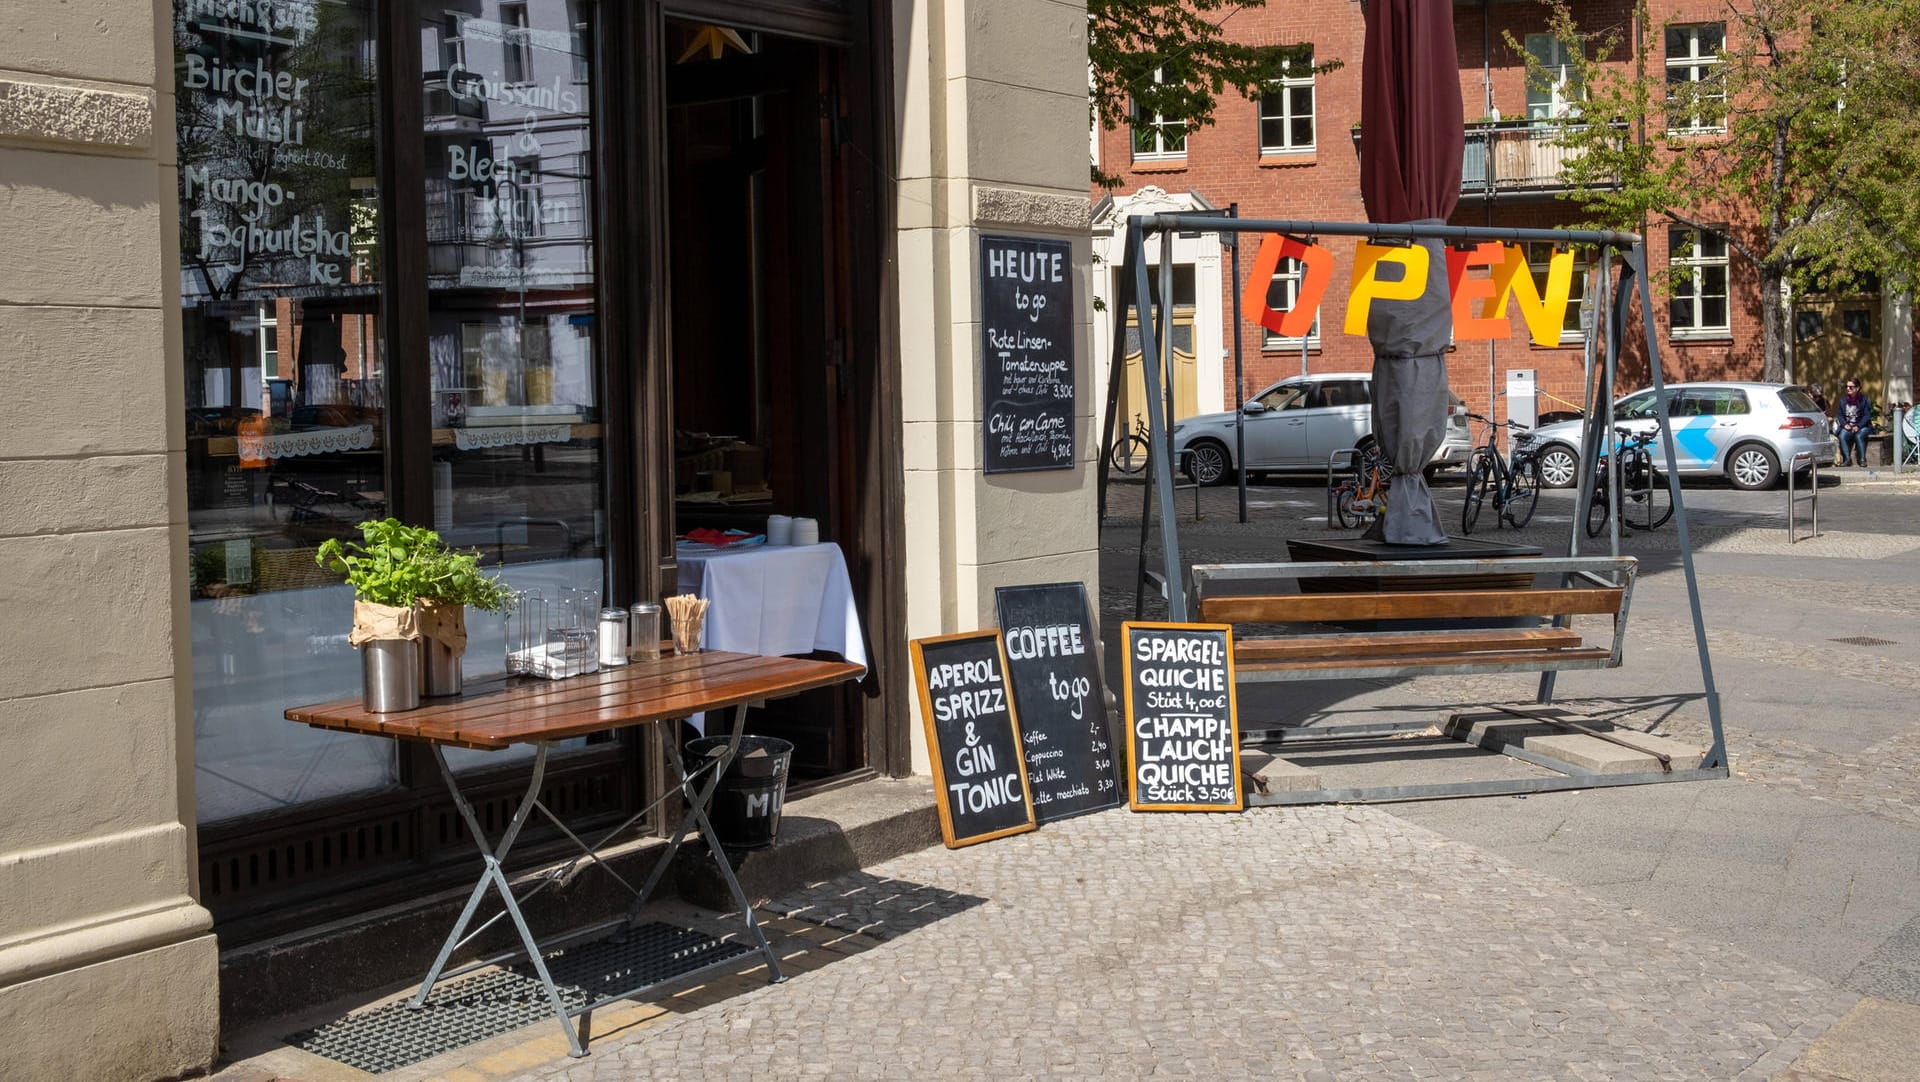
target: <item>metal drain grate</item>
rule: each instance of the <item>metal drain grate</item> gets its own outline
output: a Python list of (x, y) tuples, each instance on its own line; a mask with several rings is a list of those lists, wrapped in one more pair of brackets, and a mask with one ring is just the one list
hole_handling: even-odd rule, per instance
[[(555, 1021), (544, 990), (530, 964), (522, 963), (505, 970), (479, 973), (440, 985), (420, 1010), (409, 1010), (404, 1000), (330, 1022), (287, 1038), (287, 1044), (374, 1074), (398, 1068), (534, 1023)], [(607, 994), (665, 981), (754, 950), (741, 943), (721, 941), (697, 932), (653, 921), (620, 936), (568, 948), (545, 959), (565, 1003), (571, 1010)]]
[(1895, 645), (1895, 641), (1868, 636), (1855, 636), (1851, 637), (1835, 638), (1829, 641), (1847, 645), (1862, 646), (1872, 646)]

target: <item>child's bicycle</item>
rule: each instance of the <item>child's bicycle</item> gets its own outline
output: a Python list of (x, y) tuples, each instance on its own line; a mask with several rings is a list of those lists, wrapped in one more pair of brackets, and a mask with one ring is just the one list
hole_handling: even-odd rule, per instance
[[(1475, 448), (1467, 468), (1467, 488), (1462, 515), (1462, 533), (1471, 534), (1484, 502), (1491, 496), (1497, 523), (1504, 521), (1517, 529), (1525, 526), (1534, 512), (1542, 483), (1539, 466), (1531, 449), (1517, 438), (1511, 462), (1497, 450), (1495, 436), (1496, 424), (1487, 417), (1469, 412), (1467, 417), (1487, 424), (1487, 442)], [(1504, 427), (1524, 431), (1522, 427), (1507, 421)]]
[(1358, 450), (1358, 460), (1354, 475), (1335, 484), (1328, 494), (1334, 520), (1344, 530), (1368, 525), (1384, 514), (1394, 467), (1381, 452), (1376, 444), (1370, 444)]
[[(1673, 514), (1673, 502), (1667, 484), (1656, 476), (1650, 449), (1656, 438), (1654, 431), (1637, 435), (1629, 429), (1616, 427), (1615, 448), (1620, 457), (1620, 512), (1623, 525), (1635, 529), (1650, 530), (1664, 524)], [(1585, 526), (1588, 537), (1598, 537), (1611, 514), (1610, 498), (1611, 475), (1607, 452), (1602, 451), (1595, 463), (1597, 475)]]

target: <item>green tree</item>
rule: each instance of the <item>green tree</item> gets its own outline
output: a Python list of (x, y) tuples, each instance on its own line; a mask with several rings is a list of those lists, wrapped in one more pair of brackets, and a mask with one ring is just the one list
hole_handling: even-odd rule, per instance
[[(1278, 77), (1295, 54), (1288, 49), (1244, 44), (1232, 40), (1231, 20), (1240, 13), (1262, 6), (1265, 0), (1088, 0), (1088, 51), (1091, 80), (1090, 111), (1103, 129), (1113, 131), (1130, 121), (1134, 109), (1183, 121), (1188, 129), (1211, 125), (1219, 97), (1229, 91), (1256, 99), (1267, 82)], [(1095, 182), (1112, 188), (1119, 180), (1094, 169)], [(1316, 74), (1333, 70), (1341, 64), (1336, 60), (1315, 64)]]
[[(1785, 380), (1790, 326), (1786, 288), (1874, 273), (1901, 289), (1920, 271), (1920, 115), (1913, 106), (1920, 98), (1920, 0), (1757, 0), (1719, 10), (1724, 36), (1715, 43), (1711, 14), (1682, 25), (1653, 26), (1642, 2), (1627, 23), (1595, 28), (1580, 25), (1566, 3), (1550, 3), (1552, 32), (1566, 46), (1585, 96), (1570, 114), (1555, 119), (1557, 143), (1568, 148), (1565, 197), (1579, 204), (1596, 227), (1638, 230), (1657, 218), (1725, 236), (1731, 253), (1754, 267), (1760, 285), (1765, 380)], [(1507, 35), (1508, 46), (1527, 60), (1529, 80), (1548, 81), (1555, 74)], [(1670, 64), (1682, 52), (1700, 58), (1694, 64)]]

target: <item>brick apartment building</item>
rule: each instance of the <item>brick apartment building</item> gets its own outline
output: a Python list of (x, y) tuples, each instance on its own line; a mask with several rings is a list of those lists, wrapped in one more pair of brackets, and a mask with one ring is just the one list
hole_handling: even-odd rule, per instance
[[(1237, 207), (1248, 218), (1366, 221), (1359, 185), (1360, 102), (1365, 29), (1360, 5), (1349, 0), (1291, 0), (1233, 14), (1225, 27), (1236, 41), (1288, 50), (1290, 75), (1255, 102), (1231, 95), (1221, 98), (1212, 125), (1189, 130), (1176, 119), (1136, 115), (1132, 128), (1094, 134), (1096, 165), (1122, 181), (1113, 191), (1094, 190), (1095, 294), (1112, 301), (1129, 214)], [(1525, 60), (1506, 43), (1506, 33), (1549, 64), (1558, 59), (1544, 4), (1458, 2), (1454, 22), (1466, 137), (1461, 196), (1450, 224), (1561, 228), (1580, 220), (1559, 173), (1564, 154), (1546, 127), (1530, 122), (1567, 108), (1565, 88), (1528, 85)], [(1241, 285), (1230, 281), (1230, 256), (1216, 236), (1190, 235), (1175, 238), (1175, 416), (1228, 408), (1278, 379), (1304, 372), (1367, 371), (1373, 363), (1368, 340), (1342, 333), (1353, 239), (1320, 238), (1336, 255), (1335, 277), (1307, 339), (1277, 337), (1251, 322), (1241, 325), (1242, 388), (1233, 391), (1232, 332)], [(1667, 221), (1644, 226), (1654, 278), (1671, 261), (1689, 262), (1700, 271), (1678, 296), (1655, 293), (1663, 370), (1667, 380), (1761, 378), (1763, 356), (1758, 273), (1714, 237), (1689, 246), (1686, 233)], [(1842, 375), (1861, 375), (1876, 402), (1912, 399), (1913, 332), (1907, 296), (1855, 293), (1797, 299), (1790, 379), (1836, 387)], [(1536, 372), (1538, 412), (1573, 408), (1582, 402), (1583, 328), (1592, 306), (1570, 303), (1560, 343), (1536, 346), (1519, 318), (1506, 340), (1461, 342), (1449, 359), (1450, 386), (1478, 412), (1518, 369)], [(1729, 22), (1724, 5), (1700, 0), (1654, 0), (1647, 63), (1666, 65), (1669, 79), (1710, 79)], [(1617, 28), (1631, 41), (1629, 2), (1579, 4), (1576, 17), (1587, 33)], [(1645, 350), (1637, 333), (1629, 337), (1616, 393), (1631, 391), (1648, 381)], [(1299, 268), (1288, 260), (1276, 277), (1268, 300), (1277, 310), (1290, 307)], [(1111, 316), (1095, 319), (1094, 359), (1103, 368), (1111, 354)], [(1730, 208), (1721, 219), (1731, 231), (1757, 232), (1753, 212)], [(1594, 251), (1577, 251), (1574, 300), (1583, 297)], [(1538, 281), (1544, 286), (1547, 249), (1529, 248)], [(1724, 118), (1693, 118), (1701, 137), (1713, 137)], [(1250, 237), (1240, 261), (1243, 280), (1257, 246)], [(1136, 413), (1134, 391), (1122, 402), (1122, 421)], [(1615, 61), (1631, 65), (1631, 51), (1622, 47)], [(1314, 74), (1312, 67), (1338, 61), (1337, 69)]]

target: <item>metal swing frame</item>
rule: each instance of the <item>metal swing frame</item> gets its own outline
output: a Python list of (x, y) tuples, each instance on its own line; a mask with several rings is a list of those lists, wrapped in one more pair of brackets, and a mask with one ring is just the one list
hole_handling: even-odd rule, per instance
[[(1460, 243), (1533, 241), (1599, 247), (1598, 307), (1607, 317), (1604, 352), (1596, 359), (1594, 335), (1587, 335), (1585, 355), (1585, 418), (1575, 513), (1565, 555), (1579, 557), (1581, 534), (1597, 485), (1593, 454), (1609, 445), (1614, 425), (1614, 385), (1633, 298), (1640, 300), (1658, 428), (1711, 731), (1711, 744), (1697, 764), (1657, 774), (1605, 775), (1566, 773), (1559, 777), (1490, 780), (1409, 786), (1375, 786), (1286, 794), (1284, 802), (1397, 800), (1549, 791), (1620, 784), (1724, 778), (1729, 774), (1721, 704), (1712, 670), (1686, 509), (1681, 489), (1667, 392), (1653, 312), (1644, 237), (1630, 232), (1251, 219), (1210, 214), (1169, 213), (1129, 217), (1121, 278), (1132, 285), (1131, 296), (1117, 297), (1102, 448), (1112, 441), (1124, 371), (1126, 325), (1130, 309), (1138, 315), (1149, 435), (1147, 481), (1143, 498), (1139, 590), (1148, 580), (1156, 580), (1168, 604), (1168, 621), (1187, 622), (1194, 598), (1182, 558), (1174, 506), (1170, 425), (1172, 235), (1212, 231), (1234, 247), (1238, 290), (1238, 236), (1271, 233), (1297, 237), (1342, 236), (1389, 243), (1431, 239)], [(1619, 455), (1608, 455), (1610, 513), (1606, 554), (1620, 556)], [(1159, 304), (1154, 303), (1147, 276), (1146, 238), (1160, 236), (1158, 267)], [(1146, 551), (1150, 519), (1158, 513), (1162, 564), (1157, 575), (1147, 568)], [(1333, 739), (1381, 732), (1380, 725), (1333, 727), (1321, 731)], [(1535, 702), (1544, 705), (1553, 702), (1556, 672), (1540, 674)], [(1105, 520), (1109, 474), (1103, 454), (1098, 485), (1099, 515)], [(1533, 718), (1573, 730), (1580, 727), (1533, 713)]]

